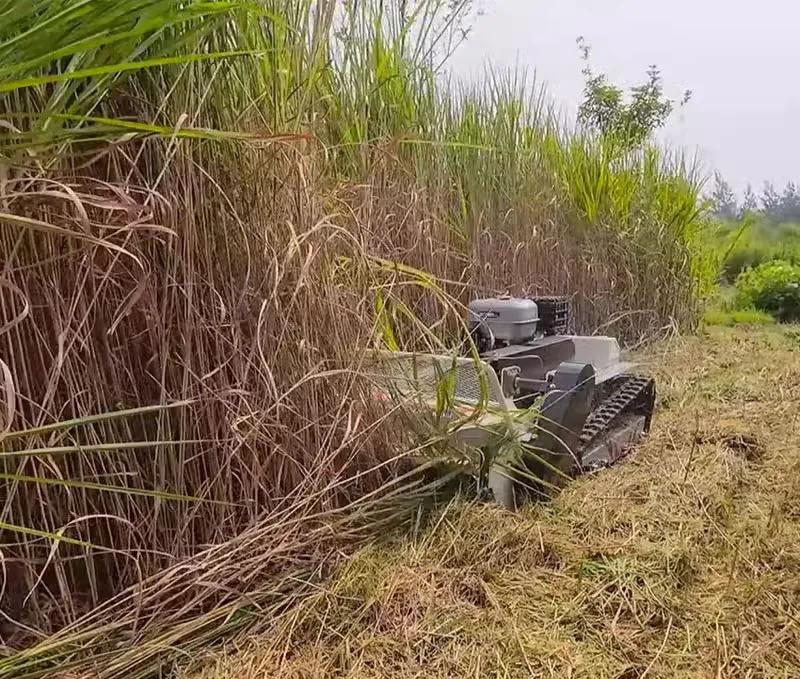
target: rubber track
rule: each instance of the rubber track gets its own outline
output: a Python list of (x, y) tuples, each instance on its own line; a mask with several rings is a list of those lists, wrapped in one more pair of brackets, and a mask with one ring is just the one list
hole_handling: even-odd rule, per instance
[(585, 424), (580, 437), (580, 445), (584, 449), (594, 442), (599, 435), (611, 428), (615, 420), (643, 394), (654, 382), (653, 378), (633, 375), (625, 375), (623, 384), (607, 399), (596, 409), (591, 413)]

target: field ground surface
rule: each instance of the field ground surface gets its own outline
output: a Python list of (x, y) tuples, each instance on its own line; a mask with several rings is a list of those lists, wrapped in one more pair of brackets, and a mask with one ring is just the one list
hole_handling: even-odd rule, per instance
[(649, 350), (644, 358), (658, 378), (659, 405), (652, 435), (635, 456), (623, 465), (574, 482), (553, 503), (512, 514), (491, 506), (452, 506), (422, 536), (362, 550), (326, 588), (289, 611), (274, 634), (242, 640), (212, 654), (201, 655), (182, 671), (185, 679), (433, 677), (540, 677), (632, 679), (800, 678), (800, 455), (797, 450), (800, 415), (800, 329), (776, 326), (756, 328), (713, 328), (692, 337), (676, 339)]

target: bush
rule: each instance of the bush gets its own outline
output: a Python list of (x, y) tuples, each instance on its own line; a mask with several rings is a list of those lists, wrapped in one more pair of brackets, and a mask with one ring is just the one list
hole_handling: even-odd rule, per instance
[(750, 222), (734, 221), (713, 223), (714, 228), (711, 237), (723, 258), (720, 265), (719, 280), (724, 283), (733, 285), (738, 275), (749, 268), (754, 268), (762, 264), (776, 260), (781, 260), (800, 266), (800, 225), (791, 223), (778, 224), (764, 219), (756, 219)]
[(740, 247), (738, 247), (729, 253), (722, 264), (721, 278), (725, 283), (733, 284), (741, 273), (751, 268), (755, 268), (763, 264), (775, 261), (782, 261), (794, 265), (800, 265), (800, 250), (797, 245), (791, 242), (784, 242), (777, 244), (754, 241)]
[(781, 260), (765, 263), (741, 273), (736, 279), (737, 303), (740, 308), (754, 308), (769, 313), (782, 322), (790, 322), (800, 320), (800, 267)]
[(747, 248), (743, 249), (735, 250), (728, 255), (722, 266), (722, 280), (727, 283), (734, 283), (739, 275), (744, 271), (750, 268), (756, 267), (764, 263), (773, 259), (772, 253), (767, 252), (765, 249), (755, 248)]

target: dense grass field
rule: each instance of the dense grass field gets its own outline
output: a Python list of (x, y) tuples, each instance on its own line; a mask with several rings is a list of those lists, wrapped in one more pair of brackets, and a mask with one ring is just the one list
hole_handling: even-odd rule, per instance
[(796, 447), (800, 424), (800, 329), (775, 327), (715, 329), (652, 347), (645, 356), (659, 381), (659, 404), (652, 436), (632, 460), (574, 483), (551, 504), (512, 514), (491, 506), (456, 503), (440, 515), (435, 526), (420, 535), (362, 549), (337, 575), (333, 582), (281, 617), (270, 634), (247, 638), (187, 663), (181, 676), (190, 679), (369, 677), (512, 677), (698, 679), (710, 677), (764, 677), (789, 679), (800, 675), (800, 465)]
[(3, 488), (0, 527), (0, 677), (87, 676), (150, 677), (199, 648), (245, 629), (257, 629), (327, 580), (336, 566), (373, 536), (413, 526), (433, 487), (404, 464), (408, 453), (443, 455), (442, 443), (423, 436), (412, 444), (364, 398), (363, 352), (373, 346), (448, 348), (457, 334), (464, 304), (473, 294), (554, 292), (571, 296), (576, 331), (613, 333), (629, 344), (695, 328), (716, 269), (698, 236), (706, 226), (699, 199), (700, 179), (681, 158), (650, 146), (623, 153), (600, 137), (559, 125), (523, 74), (492, 73), (470, 86), (447, 82), (442, 66), (464, 28), (469, 2), (429, 0), (401, 3), (286, 0), (37, 0), (0, 3), (0, 478)]

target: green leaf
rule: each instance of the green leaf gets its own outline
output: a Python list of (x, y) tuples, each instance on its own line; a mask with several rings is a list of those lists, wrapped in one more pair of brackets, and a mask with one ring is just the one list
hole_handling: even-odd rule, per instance
[(170, 441), (170, 440), (123, 442), (67, 446), (32, 448), (17, 451), (5, 452), (0, 452), (0, 458), (27, 457), (37, 457), (91, 453), (111, 453), (122, 451), (161, 447), (182, 446), (196, 444), (205, 444), (220, 443), (220, 441), (214, 441), (206, 439)]
[(124, 495), (140, 496), (173, 501), (182, 501), (199, 502), (204, 500), (200, 498), (156, 490), (139, 489), (123, 486), (117, 486), (87, 481), (81, 481), (69, 479), (59, 479), (44, 477), (37, 477), (19, 474), (5, 473), (0, 473), (0, 479), (21, 483), (32, 483), (42, 485), (58, 486), (68, 488), (91, 489), (106, 492), (118, 493)]
[(57, 542), (62, 542), (69, 544), (87, 548), (94, 547), (91, 543), (74, 539), (56, 533), (15, 525), (0, 521), (0, 530), (8, 531), (13, 533), (25, 535), (31, 537), (43, 538)]
[(197, 402), (194, 398), (176, 402), (114, 411), (72, 419), (20, 430), (10, 431), (0, 435), (0, 442), (27, 437), (38, 437), (55, 432), (88, 425), (145, 414), (154, 413), (187, 406)]
[(122, 63), (90, 68), (62, 74), (30, 76), (22, 79), (0, 82), (0, 93), (16, 91), (20, 89), (76, 80), (104, 75), (116, 75), (126, 72), (147, 69), (164, 66), (247, 56), (256, 56), (264, 53), (255, 51), (232, 51), (169, 57), (153, 58), (130, 63)]

